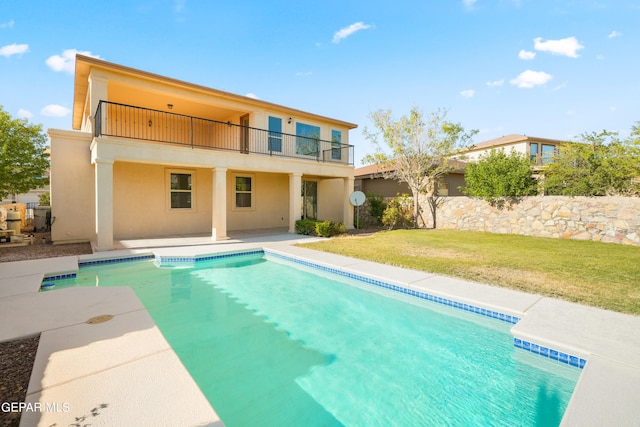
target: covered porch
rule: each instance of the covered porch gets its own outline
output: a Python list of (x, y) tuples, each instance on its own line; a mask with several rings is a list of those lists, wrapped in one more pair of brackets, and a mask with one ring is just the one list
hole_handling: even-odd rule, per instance
[[(118, 143), (120, 160), (108, 160), (97, 154), (93, 161), (95, 180), (95, 232), (94, 251), (107, 251), (123, 247), (122, 241), (194, 237), (215, 241), (223, 241), (250, 230), (268, 230), (280, 232), (295, 233), (295, 222), (302, 217), (306, 217), (343, 222), (348, 229), (353, 228), (353, 209), (348, 200), (353, 189), (352, 168), (340, 167), (342, 176), (337, 176), (336, 170), (303, 167), (300, 160), (282, 159), (247, 164), (245, 155), (224, 152), (223, 158), (186, 149), (188, 161), (148, 163), (154, 156), (158, 157), (157, 147), (146, 156), (147, 162), (123, 156), (122, 143)], [(95, 153), (105, 152), (112, 142), (101, 139), (95, 146)], [(184, 154), (185, 148), (167, 146), (168, 154)], [(139, 148), (135, 156), (146, 157)], [(216, 166), (217, 160), (230, 167)]]

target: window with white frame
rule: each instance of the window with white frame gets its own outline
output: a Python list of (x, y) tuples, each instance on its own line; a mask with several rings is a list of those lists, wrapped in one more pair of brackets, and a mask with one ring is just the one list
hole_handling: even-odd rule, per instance
[(240, 175), (235, 177), (235, 208), (240, 209), (249, 209), (253, 208), (253, 176), (242, 176)]
[(170, 201), (170, 209), (193, 209), (193, 174), (188, 172), (179, 172), (173, 171), (169, 173)]

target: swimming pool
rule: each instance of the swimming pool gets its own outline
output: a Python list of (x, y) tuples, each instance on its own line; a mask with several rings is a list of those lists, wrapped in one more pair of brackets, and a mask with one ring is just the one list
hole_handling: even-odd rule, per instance
[(76, 278), (56, 281), (56, 288), (71, 286), (131, 286), (214, 408), (228, 426), (247, 425), (558, 425), (581, 371), (576, 368), (548, 360), (515, 348), (509, 331), (511, 324), (416, 298), (258, 253), (158, 268), (152, 260), (80, 268)]

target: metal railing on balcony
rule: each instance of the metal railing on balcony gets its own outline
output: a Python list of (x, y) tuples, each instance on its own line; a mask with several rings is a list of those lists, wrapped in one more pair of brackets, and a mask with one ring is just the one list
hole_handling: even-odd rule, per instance
[(150, 142), (174, 144), (198, 148), (233, 151), (247, 154), (251, 153), (266, 154), (272, 156), (296, 158), (353, 165), (353, 146), (336, 142), (323, 140), (313, 137), (300, 136), (244, 126), (232, 123), (200, 118), (105, 101), (100, 101), (95, 116), (94, 137), (104, 136), (133, 139)]

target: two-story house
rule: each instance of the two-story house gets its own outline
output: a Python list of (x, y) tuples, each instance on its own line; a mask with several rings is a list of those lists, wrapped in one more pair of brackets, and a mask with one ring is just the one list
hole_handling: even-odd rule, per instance
[(559, 146), (566, 142), (561, 140), (549, 139), (515, 134), (512, 134), (498, 138), (489, 140), (477, 144), (464, 151), (465, 161), (477, 161), (479, 157), (493, 149), (504, 149), (507, 153), (513, 150), (527, 156), (531, 161), (534, 169), (540, 169), (546, 164), (552, 161), (554, 155), (557, 151)]
[(226, 239), (228, 231), (273, 228), (285, 228), (294, 233), (296, 220), (305, 217), (344, 222), (348, 228), (353, 228), (353, 209), (348, 199), (354, 187), (353, 147), (348, 143), (349, 131), (358, 125), (174, 79), (88, 57), (77, 55), (76, 60), (72, 131), (49, 129), (51, 148), (52, 239), (55, 243), (92, 241), (97, 251), (113, 249), (115, 239), (135, 239), (179, 235), (211, 234), (213, 240)]

